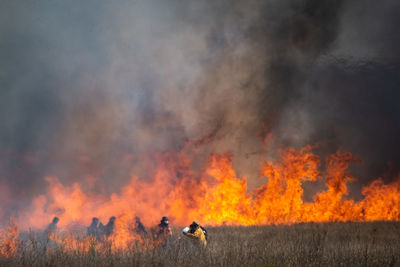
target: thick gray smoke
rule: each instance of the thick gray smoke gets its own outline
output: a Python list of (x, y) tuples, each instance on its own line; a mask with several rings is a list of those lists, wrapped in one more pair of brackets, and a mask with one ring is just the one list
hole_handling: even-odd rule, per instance
[(189, 143), (201, 144), (194, 156), (194, 168), (200, 167), (210, 152), (231, 152), (234, 156), (234, 166), (241, 176), (258, 177), (259, 157), (270, 155), (263, 142), (265, 135), (274, 134), (273, 146), (282, 147), (320, 143), (321, 155), (342, 148), (353, 152), (364, 160), (360, 173), (363, 183), (387, 172), (399, 172), (400, 96), (398, 14), (398, 1), (321, 1), (317, 0), (269, 1), (177, 1), (60, 1), (10, 1), (0, 2), (0, 185), (5, 193), (0, 198), (8, 206), (7, 214), (28, 203), (33, 195), (43, 192), (45, 175), (57, 175), (65, 183), (77, 181), (90, 175), (102, 178), (107, 193), (115, 191), (127, 180), (141, 154), (151, 151), (180, 151)]

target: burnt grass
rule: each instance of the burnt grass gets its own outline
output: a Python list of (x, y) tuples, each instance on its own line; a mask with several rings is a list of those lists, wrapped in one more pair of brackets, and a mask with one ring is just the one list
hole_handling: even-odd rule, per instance
[(53, 249), (52, 252), (44, 252), (42, 247), (36, 244), (36, 248), (32, 248), (32, 241), (23, 241), (16, 256), (7, 259), (1, 258), (0, 265), (19, 266), (400, 266), (400, 222), (380, 222), (358, 223), (350, 222), (348, 223), (315, 223), (299, 224), (288, 226), (261, 226), (239, 227), (230, 226), (208, 227), (209, 237), (209, 243), (206, 249), (199, 248), (185, 238), (179, 238), (181, 230), (175, 229), (174, 236), (165, 246), (156, 249), (144, 248), (134, 244), (126, 251), (94, 250), (87, 252), (77, 250), (73, 252), (64, 251), (61, 247)]

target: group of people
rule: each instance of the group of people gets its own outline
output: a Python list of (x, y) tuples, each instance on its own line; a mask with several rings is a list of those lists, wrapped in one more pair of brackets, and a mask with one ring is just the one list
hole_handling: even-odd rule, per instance
[(92, 218), (92, 221), (90, 225), (87, 229), (87, 235), (93, 237), (94, 237), (99, 240), (103, 240), (107, 239), (110, 235), (114, 233), (115, 227), (115, 223), (116, 217), (112, 216), (111, 218), (110, 216), (109, 222), (105, 225), (97, 218), (96, 217)]
[[(167, 217), (163, 216), (159, 224), (148, 231), (141, 221), (139, 217), (135, 217), (135, 222), (130, 230), (136, 234), (140, 235), (143, 238), (150, 238), (158, 244), (164, 244), (172, 235), (172, 231), (169, 225), (169, 221)], [(87, 229), (87, 236), (93, 237), (100, 241), (104, 241), (105, 240), (114, 233), (116, 217), (112, 216), (105, 226), (97, 217), (92, 218), (92, 221), (90, 225)], [(197, 244), (203, 247), (207, 247), (207, 232), (205, 228), (199, 225), (197, 221), (194, 221), (190, 226), (183, 229), (182, 234), (191, 239)], [(54, 235), (57, 233), (59, 219), (58, 217), (54, 217), (52, 222), (48, 226), (45, 231), (46, 239), (54, 239)]]

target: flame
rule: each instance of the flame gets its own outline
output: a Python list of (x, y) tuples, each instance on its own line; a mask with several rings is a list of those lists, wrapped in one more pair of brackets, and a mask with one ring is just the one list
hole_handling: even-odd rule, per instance
[[(83, 184), (75, 183), (70, 186), (65, 186), (55, 177), (45, 177), (49, 185), (46, 194), (37, 196), (28, 210), (18, 216), (18, 225), (26, 229), (30, 227), (42, 230), (55, 215), (60, 218), (59, 227), (64, 229), (77, 224), (88, 225), (92, 217), (99, 217), (105, 224), (110, 216), (117, 216), (115, 232), (108, 238), (114, 249), (124, 249), (139, 244), (144, 244), (144, 240), (131, 230), (135, 215), (139, 216), (146, 226), (156, 225), (161, 216), (170, 216), (170, 222), (175, 225), (187, 225), (193, 220), (197, 220), (206, 225), (247, 225), (290, 224), (304, 222), (399, 220), (400, 208), (400, 179), (387, 185), (379, 178), (362, 189), (363, 199), (356, 201), (349, 198), (347, 185), (356, 179), (348, 171), (349, 164), (357, 160), (351, 153), (339, 151), (326, 158), (325, 170), (321, 170), (321, 158), (312, 152), (312, 147), (307, 146), (299, 150), (291, 148), (279, 152), (280, 158), (274, 161), (266, 161), (262, 163), (260, 175), (266, 182), (253, 190), (247, 189), (247, 177), (238, 177), (232, 166), (232, 156), (228, 154), (212, 154), (202, 171), (191, 171), (191, 163), (188, 156), (182, 153), (157, 153), (152, 155), (156, 162), (149, 169), (149, 179), (144, 180), (133, 174), (130, 181), (121, 191), (108, 197), (102, 194), (83, 191)], [(307, 181), (312, 182), (325, 180), (326, 189), (316, 194), (311, 202), (304, 202), (302, 184)], [(69, 246), (69, 250), (80, 249), (86, 251), (97, 246), (96, 242), (87, 238), (76, 243), (76, 238), (66, 237), (62, 241)], [(13, 239), (16, 234), (11, 228), (8, 233)], [(3, 247), (13, 242), (2, 241)], [(10, 255), (5, 253), (2, 248), (2, 255)]]
[(269, 179), (267, 183), (256, 190), (256, 197), (254, 202), (255, 216), (257, 224), (288, 223), (292, 223), (304, 221), (304, 206), (302, 198), (303, 192), (301, 185), (303, 181), (315, 181), (319, 176), (318, 167), (320, 161), (318, 157), (311, 152), (311, 147), (307, 146), (299, 151), (293, 149), (289, 149), (282, 152), (282, 160), (275, 162), (266, 162), (261, 170), (261, 174)]
[(18, 251), (19, 246), (20, 242), (18, 238), (19, 233), (17, 225), (15, 224), (13, 219), (10, 219), (9, 225), (0, 231), (0, 258), (2, 257), (9, 258), (15, 255)]
[(363, 217), (365, 221), (382, 220), (387, 220), (398, 221), (400, 212), (400, 176), (396, 181), (389, 184), (385, 185), (381, 179), (376, 180), (372, 182), (366, 187), (362, 188), (362, 193), (365, 197), (361, 203)]

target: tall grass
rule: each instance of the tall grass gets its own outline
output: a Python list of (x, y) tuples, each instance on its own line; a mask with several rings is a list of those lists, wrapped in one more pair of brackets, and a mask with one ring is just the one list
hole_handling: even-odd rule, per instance
[(91, 247), (77, 246), (72, 249), (66, 247), (61, 243), (53, 245), (40, 240), (34, 233), (26, 234), (24, 241), (20, 243), (17, 253), (12, 257), (0, 259), (0, 265), (25, 266), (143, 266), (310, 266), (400, 266), (400, 223), (394, 222), (373, 222), (369, 223), (332, 223), (316, 224), (312, 223), (287, 226), (267, 226), (235, 227), (225, 226), (208, 228), (209, 236), (208, 248), (203, 249), (195, 245), (189, 240), (179, 234), (180, 230), (175, 229), (175, 235), (163, 246), (155, 248), (134, 242), (130, 244), (128, 249), (122, 250), (113, 249), (111, 244), (97, 244)]

